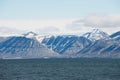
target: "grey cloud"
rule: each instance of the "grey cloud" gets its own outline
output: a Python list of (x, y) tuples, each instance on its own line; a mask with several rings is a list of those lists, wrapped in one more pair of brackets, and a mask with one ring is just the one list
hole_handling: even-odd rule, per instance
[(7, 26), (1, 26), (0, 29), (0, 35), (5, 35), (18, 34), (22, 34), (24, 32), (15, 28), (5, 27)]
[(66, 25), (66, 27), (64, 28), (74, 31), (75, 30), (79, 30), (83, 27), (82, 26), (81, 24), (74, 23)]
[(120, 16), (103, 16), (91, 15), (93, 16), (89, 16), (82, 20), (80, 21), (84, 23), (84, 26), (94, 27), (103, 28), (116, 27), (120, 27)]
[(95, 15), (91, 15), (86, 17), (85, 18), (74, 21), (70, 24), (67, 25), (66, 28), (72, 30), (77, 30), (83, 28), (107, 28), (116, 27), (120, 27), (120, 15), (109, 15), (111, 16), (107, 15), (109, 16)]

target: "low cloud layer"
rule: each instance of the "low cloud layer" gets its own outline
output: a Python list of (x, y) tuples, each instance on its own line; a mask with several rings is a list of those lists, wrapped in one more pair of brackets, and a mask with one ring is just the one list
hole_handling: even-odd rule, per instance
[(46, 34), (44, 35), (49, 34), (57, 34), (55, 33), (59, 34), (60, 31), (60, 33), (64, 32), (68, 32), (64, 29), (65, 27), (65, 25), (70, 23), (75, 20), (76, 20), (78, 19), (73, 19), (74, 18), (70, 19), (46, 19), (32, 20), (0, 20), (0, 28), (2, 31), (1, 30), (0, 35), (8, 33), (6, 34), (12, 34), (16, 32), (16, 34), (20, 34), (18, 33), (21, 32), (21, 31), (25, 33), (26, 32), (31, 31), (36, 32), (43, 35)]
[(114, 33), (112, 32), (119, 31), (120, 29), (120, 15), (90, 15), (84, 18), (79, 19), (74, 21), (70, 24), (68, 24), (66, 25), (66, 29), (68, 29), (72, 31), (76, 31), (83, 32), (89, 31), (95, 28), (100, 29), (109, 33)]
[(109, 33), (112, 33), (120, 30), (120, 15), (90, 15), (88, 16), (83, 18), (65, 19), (58, 19), (54, 20), (56, 19), (48, 20), (0, 20), (0, 35), (7, 34), (19, 34), (24, 33), (30, 31), (36, 32), (41, 35), (56, 34), (78, 34), (90, 31), (95, 28), (97, 28)]
[(24, 31), (16, 29), (17, 28), (12, 28), (3, 26), (1, 27), (0, 28), (0, 36), (3, 35), (7, 35), (5, 36), (9, 35), (7, 36), (12, 35), (18, 35), (23, 33)]
[(120, 15), (113, 15), (109, 16), (105, 16), (91, 15), (93, 16), (89, 16), (82, 20), (81, 20), (84, 24), (85, 26), (94, 27), (98, 27), (99, 28), (100, 27), (104, 28), (115, 27), (120, 27)]
[(100, 15), (92, 15), (85, 17), (85, 18), (74, 21), (73, 22), (71, 25), (75, 27), (75, 26), (78, 27), (82, 26), (86, 27), (99, 28), (105, 28), (116, 27), (120, 27), (120, 15), (109, 15), (105, 16), (104, 14), (104, 16)]

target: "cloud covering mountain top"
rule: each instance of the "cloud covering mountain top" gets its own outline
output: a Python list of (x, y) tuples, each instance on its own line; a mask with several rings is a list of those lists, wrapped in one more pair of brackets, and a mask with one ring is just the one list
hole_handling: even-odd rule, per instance
[(81, 34), (81, 33), (90, 31), (95, 28), (100, 29), (111, 34), (112, 33), (118, 31), (116, 30), (120, 30), (120, 16), (119, 14), (117, 15), (90, 15), (83, 18), (66, 19), (55, 19), (49, 20), (51, 19), (47, 20), (48, 19), (40, 20), (0, 20), (0, 35), (14, 34), (15, 33), (20, 34), (25, 32), (32, 31), (36, 32), (42, 35), (55, 34)]

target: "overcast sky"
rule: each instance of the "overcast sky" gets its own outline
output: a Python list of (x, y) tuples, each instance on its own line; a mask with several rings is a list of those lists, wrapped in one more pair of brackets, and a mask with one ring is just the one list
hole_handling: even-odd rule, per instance
[(105, 31), (110, 34), (117, 31), (120, 31), (120, 0), (0, 0), (0, 35), (20, 34), (25, 32), (32, 31), (33, 31), (42, 35), (55, 34), (80, 34), (85, 32), (90, 31), (95, 28), (101, 29), (101, 30)]

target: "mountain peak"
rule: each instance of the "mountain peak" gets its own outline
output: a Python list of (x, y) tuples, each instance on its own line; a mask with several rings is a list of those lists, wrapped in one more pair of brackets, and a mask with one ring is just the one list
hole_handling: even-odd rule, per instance
[(31, 31), (29, 32), (28, 32), (24, 34), (23, 35), (28, 38), (35, 38), (33, 37), (37, 36), (37, 34)]
[(109, 35), (106, 33), (98, 29), (93, 29), (92, 31), (84, 34), (83, 36), (93, 41), (101, 39), (109, 39)]
[(104, 32), (98, 29), (94, 29), (93, 28), (92, 33), (97, 33)]

